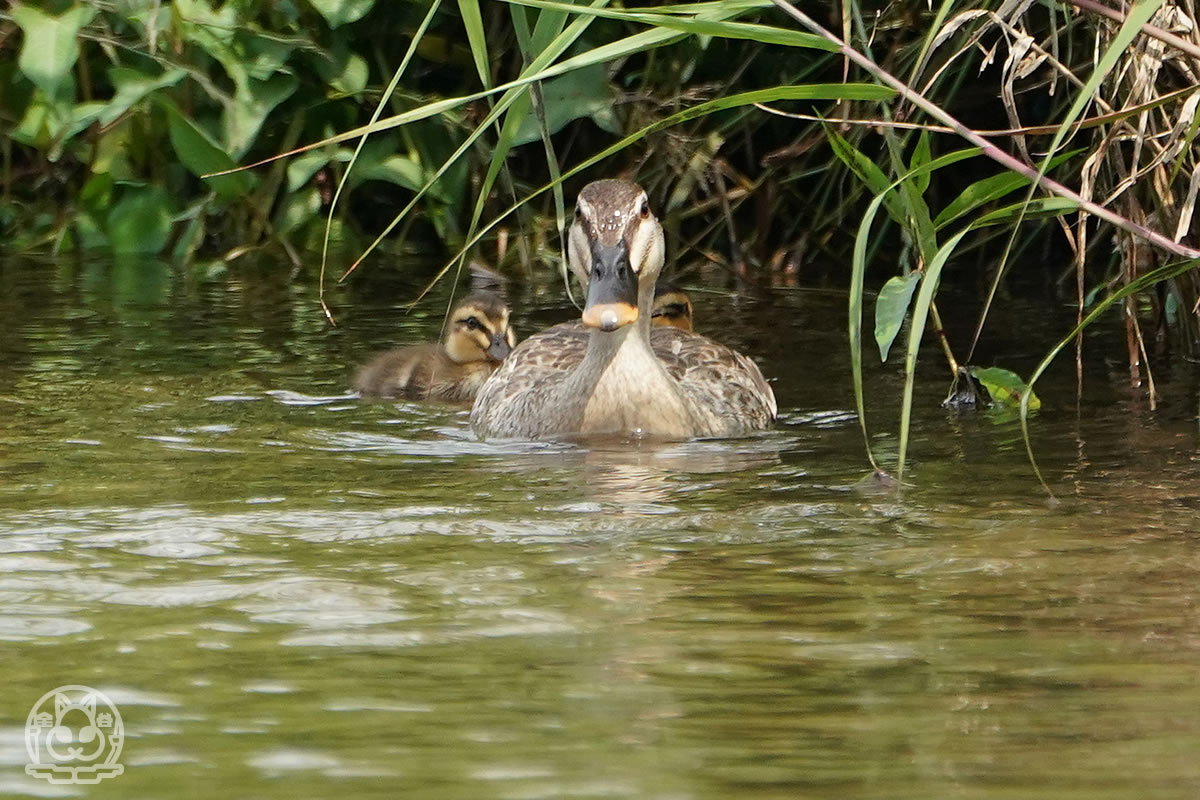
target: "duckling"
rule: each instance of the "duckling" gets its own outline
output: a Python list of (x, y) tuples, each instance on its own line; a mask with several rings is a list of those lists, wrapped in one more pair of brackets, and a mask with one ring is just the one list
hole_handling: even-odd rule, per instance
[(651, 326), (671, 326), (689, 332), (693, 332), (693, 307), (689, 296), (686, 292), (670, 283), (660, 280), (655, 287), (651, 318)]
[(516, 344), (515, 332), (509, 324), (509, 309), (500, 294), (475, 291), (454, 307), (444, 342), (412, 346), (385, 352), (375, 357), (359, 370), (353, 386), (364, 397), (404, 398), (469, 403)]
[(664, 239), (661, 225), (651, 211), (645, 191), (635, 183), (621, 180), (600, 180), (581, 190), (568, 240), (569, 265), (588, 290), (581, 323), (558, 325), (531, 337), (515, 349), (478, 393), (471, 414), (472, 427), (483, 437), (543, 439), (582, 435), (641, 435), (666, 438), (741, 436), (770, 427), (777, 413), (775, 396), (756, 365), (749, 358), (705, 337), (669, 326), (651, 327), (654, 286), (664, 262)]

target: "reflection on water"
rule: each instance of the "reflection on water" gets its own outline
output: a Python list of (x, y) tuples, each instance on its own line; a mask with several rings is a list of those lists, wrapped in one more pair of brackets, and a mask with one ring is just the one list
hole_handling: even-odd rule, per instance
[[(1035, 447), (1062, 503), (1048, 506), (1029, 471), (1017, 421), (994, 415), (949, 417), (937, 406), (946, 387), (932, 357), (918, 389), (910, 484), (902, 494), (870, 489), (842, 351), (842, 298), (794, 291), (750, 308), (699, 297), (701, 320), (724, 319), (729, 342), (760, 357), (783, 408), (776, 431), (736, 442), (478, 442), (457, 407), (360, 402), (347, 393), (348, 376), (365, 353), (437, 334), (439, 302), (414, 315), (343, 296), (339, 328), (328, 327), (309, 292), (272, 275), (201, 288), (161, 267), (6, 264), (0, 298), (8, 324), (0, 346), (0, 656), (7, 691), (0, 729), (0, 794), (35, 796), (356, 796), (725, 798), (730, 797), (1192, 797), (1198, 782), (1199, 543), (1193, 520), (1200, 498), (1192, 377), (1161, 375), (1169, 393), (1160, 414), (1137, 408), (1099, 366), (1077, 411), (1068, 369), (1048, 376)], [(25, 777), (24, 721), (30, 705), (51, 687), (78, 682), (99, 688), (120, 707), (126, 728), (125, 775), (93, 787), (51, 786)], [(901, 377), (892, 366), (868, 371), (869, 420), (876, 454), (894, 458), (892, 425)], [(519, 330), (532, 330), (566, 312), (537, 305), (518, 297)], [(1041, 309), (997, 326), (1053, 339)], [(1015, 358), (1035, 359), (1041, 347), (1022, 342)]]

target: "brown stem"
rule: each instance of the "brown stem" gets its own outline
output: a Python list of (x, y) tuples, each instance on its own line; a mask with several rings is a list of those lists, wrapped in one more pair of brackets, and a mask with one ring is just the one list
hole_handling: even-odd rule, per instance
[[(1190, 55), (1194, 58), (1200, 59), (1200, 46), (1193, 43), (1154, 25), (1145, 22), (1140, 28), (1143, 33), (1170, 45)], [(1093, 0), (1064, 0), (1076, 7), (1108, 18), (1124, 24), (1127, 16), (1118, 10), (1113, 9)]]
[(950, 346), (939, 314), (935, 302), (931, 301), (930, 306), (930, 321), (937, 337), (942, 346), (946, 358), (952, 375), (957, 377), (959, 368), (958, 363), (953, 354)]
[(786, 0), (773, 0), (774, 4), (809, 30), (836, 45), (840, 54), (844, 55), (884, 84), (892, 88), (903, 98), (954, 130), (958, 135), (980, 148), (981, 153), (1008, 169), (1023, 175), (1050, 193), (1072, 200), (1087, 212), (1182, 258), (1200, 259), (1200, 251), (1174, 241), (1160, 233), (1149, 229), (1090, 201), (1086, 200), (1073, 190), (1049, 178), (1000, 149), (960, 122), (954, 117), (876, 64), (869, 58), (851, 47)]

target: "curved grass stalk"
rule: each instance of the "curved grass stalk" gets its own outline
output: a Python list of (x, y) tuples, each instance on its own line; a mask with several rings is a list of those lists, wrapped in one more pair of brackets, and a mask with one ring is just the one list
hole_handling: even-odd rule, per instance
[[(322, 309), (330, 324), (337, 325), (325, 300), (325, 278), (328, 250), (333, 218), (341, 195), (350, 173), (367, 139), (367, 134), (363, 134), (359, 140), (351, 157), (341, 177), (331, 202), (324, 233), (318, 282), (318, 298)], [(421, 40), (440, 6), (441, 0), (434, 0), (428, 12), (415, 32), (409, 47), (378, 103), (371, 119), (371, 124), (376, 121), (395, 90), (416, 51)]]
[[(789, 85), (751, 91), (716, 99), (683, 110), (644, 127), (577, 164), (562, 174), (558, 183), (568, 179), (657, 131), (719, 111), (760, 102), (769, 102), (773, 99), (838, 100), (884, 100), (895, 95), (889, 88), (871, 84), (810, 84), (795, 86)], [(502, 221), (532, 200), (556, 186), (554, 181), (540, 187), (502, 212), (468, 239), (431, 281), (425, 292), (446, 274), (456, 261), (460, 258)]]
[(940, 248), (926, 266), (912, 312), (905, 362), (905, 384), (902, 400), (897, 471), (897, 479), (902, 485), (906, 460), (911, 418), (911, 410), (915, 379), (915, 371), (920, 344), (943, 267), (961, 240), (972, 229), (968, 226), (956, 234)]
[(1039, 468), (1034, 454), (1028, 428), (1028, 403), (1036, 382), (1063, 349), (1114, 304), (1125, 299), (1158, 283), (1173, 278), (1200, 267), (1200, 259), (1190, 259), (1161, 266), (1144, 274), (1103, 299), (1067, 334), (1054, 345), (1034, 370), (1021, 397), (1020, 418), (1027, 454), (1038, 480), (1050, 496), (1054, 496)]

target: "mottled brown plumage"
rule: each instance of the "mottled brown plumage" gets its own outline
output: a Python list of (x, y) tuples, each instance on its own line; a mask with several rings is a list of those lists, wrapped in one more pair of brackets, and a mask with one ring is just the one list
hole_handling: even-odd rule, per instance
[(596, 434), (632, 434), (671, 438), (740, 436), (769, 427), (776, 415), (774, 395), (755, 364), (744, 356), (705, 337), (669, 326), (651, 328), (654, 284), (664, 262), (662, 228), (650, 212), (645, 194), (637, 185), (623, 181), (600, 181), (583, 188), (568, 241), (571, 268), (589, 288), (582, 322), (556, 326), (530, 338), (515, 349), (480, 391), (472, 411), (472, 424), (481, 436), (539, 439)]
[(385, 352), (377, 356), (359, 370), (353, 386), (365, 397), (400, 398), (454, 402), (471, 402), (488, 378), (515, 345), (515, 333), (509, 325), (509, 311), (502, 297), (493, 293), (477, 292), (470, 295), (455, 307), (449, 320), (446, 335), (442, 343), (418, 345)]

